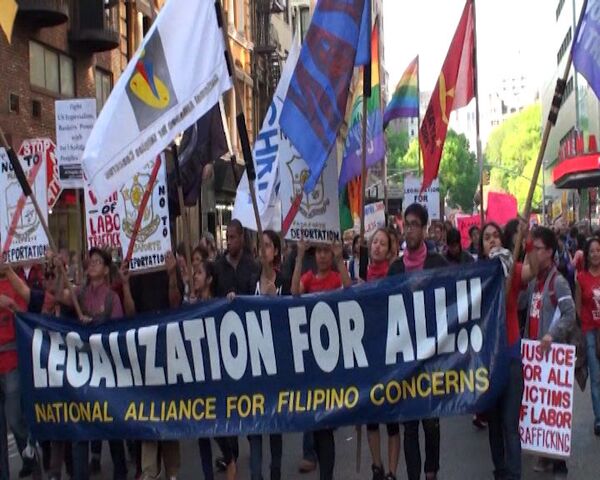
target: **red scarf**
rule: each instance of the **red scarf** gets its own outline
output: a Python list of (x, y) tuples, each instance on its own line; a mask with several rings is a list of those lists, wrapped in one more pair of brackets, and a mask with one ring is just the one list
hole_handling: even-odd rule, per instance
[(425, 261), (427, 254), (427, 248), (424, 242), (422, 242), (420, 247), (414, 251), (406, 250), (403, 256), (403, 261), (405, 266), (405, 270), (408, 272), (416, 270), (422, 270), (424, 266)]
[(389, 263), (386, 259), (385, 261), (377, 263), (371, 262), (368, 267), (367, 276), (367, 281), (377, 280), (386, 276), (388, 272), (389, 268)]

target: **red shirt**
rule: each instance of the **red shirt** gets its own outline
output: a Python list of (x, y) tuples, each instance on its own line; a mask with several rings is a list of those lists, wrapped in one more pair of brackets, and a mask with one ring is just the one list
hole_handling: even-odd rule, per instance
[(340, 273), (330, 269), (329, 273), (322, 277), (316, 275), (311, 271), (306, 272), (300, 279), (302, 285), (305, 293), (313, 293), (338, 289), (342, 287), (342, 283)]
[(592, 330), (600, 328), (600, 275), (594, 276), (588, 271), (583, 270), (577, 274), (577, 282), (581, 290), (581, 313), (582, 331), (585, 333)]
[(528, 334), (530, 339), (538, 339), (540, 318), (541, 314), (544, 284), (546, 280), (546, 275), (542, 278), (537, 280), (536, 286), (532, 296), (531, 304), (529, 314), (529, 330)]
[[(0, 308), (0, 345), (5, 345), (11, 343), (16, 342), (15, 320), (13, 312), (11, 310)], [(7, 373), (17, 368), (18, 363), (16, 347), (4, 352), (0, 352), (0, 373)], [(5, 278), (0, 278), (0, 293), (14, 300), (20, 309), (27, 310), (27, 304), (16, 292), (12, 287), (9, 281)]]
[(506, 320), (507, 338), (509, 347), (514, 346), (516, 342), (518, 342), (520, 338), (518, 316), (518, 301), (519, 293), (526, 288), (522, 281), (522, 275), (523, 263), (516, 263), (513, 271), (513, 275), (511, 283), (511, 289), (507, 298), (506, 313)]

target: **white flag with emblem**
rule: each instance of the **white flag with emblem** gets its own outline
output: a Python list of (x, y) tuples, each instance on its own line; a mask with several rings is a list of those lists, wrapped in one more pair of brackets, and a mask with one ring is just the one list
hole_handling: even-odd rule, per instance
[(127, 66), (108, 99), (87, 142), (82, 161), (85, 174), (92, 188), (99, 198), (106, 198), (137, 173), (171, 143), (175, 137), (208, 111), (231, 86), (224, 50), (222, 32), (218, 24), (214, 2), (206, 0), (169, 0), (165, 5), (147, 34), (139, 50)]

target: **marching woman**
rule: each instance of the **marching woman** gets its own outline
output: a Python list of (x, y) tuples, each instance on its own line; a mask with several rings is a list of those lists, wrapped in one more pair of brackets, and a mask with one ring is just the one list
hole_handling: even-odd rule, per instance
[(600, 318), (600, 238), (593, 237), (587, 240), (583, 252), (583, 269), (577, 273), (576, 290), (576, 310), (581, 322), (582, 331), (585, 336), (587, 352), (587, 358), (590, 380), (590, 387), (594, 417), (594, 434), (600, 437), (600, 361), (598, 357), (599, 352)]
[[(536, 275), (526, 256), (524, 263), (516, 263), (512, 271), (512, 279), (507, 278), (506, 313), (506, 321), (507, 341), (510, 359), (509, 370), (509, 379), (504, 390), (492, 408), (487, 412), (490, 448), (494, 467), (494, 479), (516, 480), (521, 478), (521, 446), (519, 432), (519, 416), (524, 386), (520, 348), (521, 342), (518, 318), (518, 299), (520, 292), (526, 289), (528, 282)], [(505, 267), (505, 272), (509, 273), (512, 260), (512, 253), (502, 245), (502, 229), (495, 223), (490, 222), (483, 226), (480, 238), (479, 255), (480, 260), (488, 260), (499, 256)], [(512, 246), (513, 242), (509, 240), (508, 247)]]
[[(401, 442), (399, 432), (399, 423), (395, 422), (386, 424), (388, 436), (388, 461), (389, 473), (385, 475), (381, 454), (381, 444), (378, 424), (367, 424), (367, 437), (372, 459), (372, 464), (373, 480), (396, 480), (396, 472), (398, 465)], [(391, 250), (393, 246), (393, 241), (389, 230), (384, 228), (380, 228), (375, 233), (372, 238), (370, 246), (370, 261), (367, 272), (367, 281), (373, 281), (386, 277), (389, 269)]]
[[(293, 274), (291, 291), (293, 295), (308, 293), (314, 293), (334, 290), (343, 287), (350, 287), (352, 283), (343, 259), (342, 246), (337, 242), (332, 245), (319, 244), (316, 248), (315, 255), (317, 270), (316, 274), (309, 270), (303, 275), (301, 274), (304, 255), (307, 249), (307, 243), (302, 240), (298, 243), (298, 250)], [(335, 462), (335, 448), (333, 430), (329, 429), (314, 431), (314, 443), (320, 472), (319, 476), (320, 480), (332, 480)], [(333, 266), (338, 267), (336, 272)]]
[[(254, 282), (256, 286), (255, 295), (290, 295), (290, 284), (280, 272), (281, 256), (281, 244), (280, 237), (272, 230), (264, 230), (263, 235), (263, 251), (261, 255), (261, 266), (260, 271), (256, 276)], [(263, 439), (261, 434), (248, 435), (250, 446), (250, 460), (251, 480), (262, 480), (262, 449)], [(282, 434), (269, 434), (271, 456), (270, 475), (270, 480), (281, 480), (282, 445)]]
[[(194, 304), (199, 302), (208, 301), (214, 297), (214, 281), (215, 273), (214, 264), (205, 259), (199, 260), (194, 268), (194, 273), (192, 279), (192, 286), (190, 298), (188, 304)], [(214, 480), (214, 475), (212, 461), (212, 452), (210, 438), (203, 437), (198, 440), (202, 468), (205, 480)], [(228, 480), (235, 478), (235, 471), (231, 472), (229, 470), (233, 470), (234, 464), (228, 471), (227, 476)]]

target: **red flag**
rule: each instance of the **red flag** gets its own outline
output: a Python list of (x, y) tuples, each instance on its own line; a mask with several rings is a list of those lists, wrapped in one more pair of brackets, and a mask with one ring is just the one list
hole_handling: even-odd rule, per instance
[(438, 174), (439, 165), (446, 136), (450, 114), (454, 110), (467, 105), (474, 96), (474, 20), (474, 11), (473, 0), (467, 0), (459, 24), (452, 41), (435, 88), (433, 92), (419, 132), (419, 141), (423, 156), (423, 162), (424, 172), (422, 189), (429, 187)]

